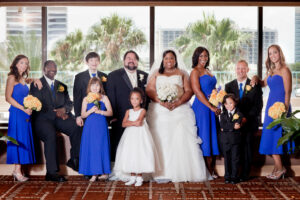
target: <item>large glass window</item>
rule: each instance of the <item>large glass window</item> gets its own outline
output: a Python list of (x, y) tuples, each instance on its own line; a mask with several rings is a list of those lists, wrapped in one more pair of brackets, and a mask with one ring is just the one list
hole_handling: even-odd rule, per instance
[[(299, 109), (300, 105), (299, 101), (300, 91), (300, 40), (300, 7), (264, 7), (264, 33), (263, 54), (263, 77), (267, 76), (266, 75), (266, 70), (265, 63), (267, 56), (267, 51), (268, 47), (272, 44), (277, 44), (281, 47), (285, 57), (287, 65), (288, 65), (292, 72), (293, 79), (292, 80), (292, 89), (291, 102), (293, 110)], [(267, 86), (264, 93), (264, 97), (267, 97), (269, 90)]]
[(257, 57), (258, 53), (257, 42), (257, 7), (155, 7), (156, 19), (155, 29), (156, 31), (155, 52), (156, 59), (161, 60), (161, 52), (170, 48), (174, 48), (180, 52), (180, 55), (184, 60), (186, 67), (190, 72), (192, 63), (192, 54), (196, 47), (203, 46), (209, 50), (211, 58), (210, 68), (216, 76), (219, 85), (224, 86), (224, 84), (235, 77), (234, 70), (235, 63), (240, 59), (244, 59), (248, 61), (252, 74), (257, 72)]
[(5, 90), (7, 75), (9, 71), (9, 67), (13, 60), (18, 54), (22, 54), (26, 55), (29, 59), (32, 73), (36, 71), (40, 70), (41, 64), (41, 31), (41, 7), (0, 7), (0, 74), (0, 112), (1, 114), (0, 119), (7, 119), (8, 115), (7, 113), (9, 105), (10, 104), (6, 103), (4, 94)]

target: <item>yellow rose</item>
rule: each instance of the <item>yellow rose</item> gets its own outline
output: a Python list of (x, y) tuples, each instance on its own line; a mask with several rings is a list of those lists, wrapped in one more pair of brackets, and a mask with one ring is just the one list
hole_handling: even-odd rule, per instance
[(108, 79), (104, 76), (102, 76), (101, 79), (102, 82), (106, 82), (107, 80)]
[(65, 89), (64, 88), (62, 85), (59, 85), (57, 91), (60, 92), (64, 92)]
[(247, 92), (248, 90), (248, 92), (253, 88), (249, 85), (246, 85), (245, 88)]
[(214, 89), (211, 94), (209, 100), (210, 103), (216, 107), (217, 107), (219, 103), (217, 97), (217, 90)]
[(217, 97), (216, 97), (219, 103), (222, 103), (223, 101), (224, 96), (227, 94), (224, 90), (220, 90), (218, 94), (217, 93)]
[(235, 120), (239, 119), (239, 115), (237, 113), (233, 115), (233, 120)]

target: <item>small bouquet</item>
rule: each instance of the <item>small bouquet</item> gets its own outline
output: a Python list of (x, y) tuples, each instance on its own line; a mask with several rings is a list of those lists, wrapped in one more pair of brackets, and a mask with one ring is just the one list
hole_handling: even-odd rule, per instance
[(36, 111), (40, 111), (42, 107), (42, 105), (38, 98), (35, 97), (31, 95), (27, 95), (29, 96), (25, 97), (23, 102), (25, 110), (26, 109), (30, 109)]
[(216, 89), (214, 89), (209, 97), (209, 103), (210, 103), (216, 107), (219, 105), (219, 102), (217, 98), (217, 93), (218, 93)]
[(277, 119), (281, 117), (283, 113), (287, 112), (286, 111), (284, 103), (280, 102), (276, 102), (269, 108), (268, 113), (268, 115), (273, 119)]
[(175, 100), (177, 98), (178, 94), (178, 87), (174, 84), (167, 83), (165, 84), (159, 85), (157, 89), (157, 93), (158, 97), (161, 102), (171, 102)]
[(246, 94), (252, 90), (252, 86), (250, 85), (246, 85), (245, 88)]
[(216, 107), (217, 107), (221, 104), (222, 104), (224, 96), (227, 94), (224, 90), (220, 89), (222, 88), (220, 87), (217, 89), (212, 90), (211, 96), (210, 94), (209, 96), (209, 102)]
[(87, 101), (88, 103), (92, 103), (100, 109), (100, 103), (99, 105), (100, 98), (100, 94), (98, 93), (89, 92), (87, 96)]
[(65, 91), (65, 89), (63, 85), (59, 84), (58, 87), (57, 92), (61, 92), (61, 93)]

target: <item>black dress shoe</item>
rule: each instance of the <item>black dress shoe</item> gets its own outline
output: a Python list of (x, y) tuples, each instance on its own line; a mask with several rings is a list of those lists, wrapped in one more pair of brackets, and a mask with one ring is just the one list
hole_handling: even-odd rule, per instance
[(69, 159), (66, 165), (71, 168), (75, 171), (77, 171), (78, 173), (79, 165), (79, 160), (77, 159)]
[(238, 179), (232, 179), (230, 183), (232, 184), (236, 184), (240, 182), (239, 181)]
[(51, 174), (47, 173), (45, 179), (47, 181), (62, 182), (68, 181), (62, 176), (57, 174)]
[(225, 184), (227, 184), (231, 183), (231, 180), (229, 179), (225, 179)]

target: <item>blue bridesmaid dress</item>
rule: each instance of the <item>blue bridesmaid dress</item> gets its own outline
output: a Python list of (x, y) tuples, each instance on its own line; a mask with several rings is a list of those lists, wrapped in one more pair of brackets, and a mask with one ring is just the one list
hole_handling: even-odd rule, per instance
[[(34, 146), (32, 134), (32, 129), (31, 125), (30, 116), (23, 111), (11, 105), (9, 109), (8, 135), (16, 140), (20, 145), (16, 145), (10, 142), (7, 143), (7, 159), (6, 164), (31, 164), (36, 162), (35, 157)], [(29, 94), (29, 88), (25, 85), (18, 83), (13, 88), (12, 98), (17, 101), (21, 105), (23, 105), (23, 101), (25, 97)]]
[[(86, 175), (94, 175), (109, 174), (111, 173), (110, 162), (110, 145), (108, 127), (107, 121), (105, 116), (95, 113), (91, 113), (87, 118), (85, 122), (82, 134), (81, 141), (79, 163), (79, 173)], [(105, 104), (101, 101), (99, 101), (101, 110), (106, 110)], [(95, 105), (92, 103), (87, 104), (87, 110), (91, 109)]]
[[(202, 143), (200, 146), (202, 150), (203, 154), (203, 156), (206, 156), (219, 155), (219, 152), (217, 138), (217, 122), (215, 113), (213, 112), (196, 97), (193, 103), (192, 108), (194, 111), (196, 119), (197, 130), (198, 136), (202, 139)], [(211, 76), (206, 74), (200, 77), (199, 78), (200, 85), (202, 91), (207, 98), (208, 100), (208, 97), (215, 88), (217, 81), (214, 75), (212, 78)]]
[[(290, 149), (295, 147), (294, 143), (290, 143), (290, 142), (286, 145), (282, 145), (278, 147), (277, 148), (277, 143), (279, 138), (282, 137), (282, 128), (279, 124), (271, 129), (267, 129), (267, 127), (273, 120), (270, 116), (269, 118), (268, 112), (269, 108), (276, 102), (280, 102), (284, 103), (285, 101), (285, 93), (283, 79), (280, 75), (272, 75), (274, 76), (269, 76), (267, 79), (267, 83), (270, 89), (270, 91), (266, 107), (262, 133), (259, 150), (260, 154), (272, 155), (273, 154), (282, 154), (288, 151)], [(291, 112), (291, 106), (288, 111)]]

